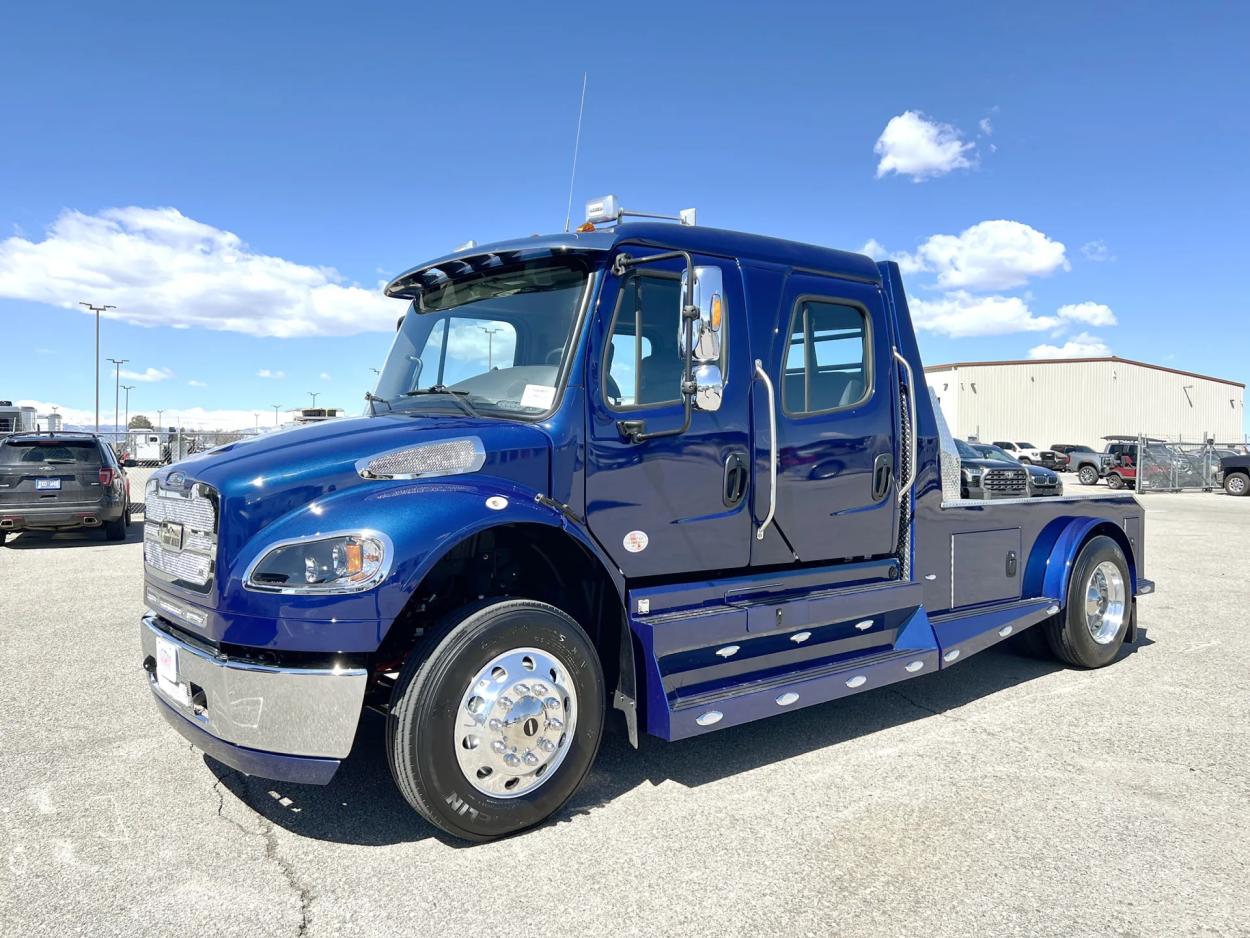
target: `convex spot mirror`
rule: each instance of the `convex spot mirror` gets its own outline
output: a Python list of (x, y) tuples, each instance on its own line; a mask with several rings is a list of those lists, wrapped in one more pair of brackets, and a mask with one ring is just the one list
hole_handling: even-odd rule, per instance
[(722, 403), (724, 383), (719, 365), (715, 364), (702, 364), (695, 367), (692, 372), (692, 376), (695, 390), (693, 402), (695, 407), (702, 411), (718, 411)]
[[(692, 291), (687, 292), (688, 272), (683, 272), (681, 297), (690, 297), (690, 303), (698, 312), (698, 318), (694, 321), (692, 330), (693, 348), (692, 357), (694, 362), (702, 364), (719, 364), (721, 357), (721, 340), (725, 314), (722, 272), (719, 267), (701, 267), (694, 267), (695, 281)], [(686, 355), (685, 339), (686, 335), (679, 311), (679, 347), (682, 357)]]

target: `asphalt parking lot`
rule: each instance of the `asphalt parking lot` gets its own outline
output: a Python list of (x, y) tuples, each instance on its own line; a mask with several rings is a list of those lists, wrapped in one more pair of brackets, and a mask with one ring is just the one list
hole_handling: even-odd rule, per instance
[[(586, 786), (555, 823), (503, 842), (468, 847), (443, 839), (407, 808), (386, 772), (380, 719), (367, 714), (356, 748), (330, 787), (312, 788), (249, 779), (204, 759), (158, 717), (139, 667), (137, 624), (141, 611), (141, 524), (120, 544), (105, 543), (102, 533), (20, 536), (0, 551), (0, 935), (266, 935), (513, 934), (1102, 935), (1250, 935), (1250, 622), (1250, 498), (1191, 494), (1147, 496), (1147, 569), (1160, 591), (1140, 603), (1141, 640), (1107, 670), (1085, 672), (995, 649), (939, 674), (675, 745), (647, 739), (636, 753), (614, 727)], [(132, 488), (141, 493), (144, 473), (131, 471)]]

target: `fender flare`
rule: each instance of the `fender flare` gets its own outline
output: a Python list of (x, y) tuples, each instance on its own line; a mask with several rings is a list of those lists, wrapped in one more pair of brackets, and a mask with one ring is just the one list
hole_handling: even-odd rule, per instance
[(1025, 570), (1023, 595), (1052, 598), (1057, 601), (1061, 608), (1066, 606), (1068, 588), (1073, 566), (1081, 550), (1090, 539), (1099, 535), (1109, 536), (1120, 546), (1128, 563), (1132, 595), (1137, 595), (1137, 561), (1128, 538), (1123, 529), (1113, 522), (1103, 518), (1064, 517), (1054, 520), (1038, 535)]

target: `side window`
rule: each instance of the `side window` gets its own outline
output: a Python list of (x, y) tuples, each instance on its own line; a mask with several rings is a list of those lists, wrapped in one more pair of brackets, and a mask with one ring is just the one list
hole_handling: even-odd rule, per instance
[(677, 339), (680, 282), (678, 278), (651, 274), (633, 274), (622, 285), (605, 352), (603, 389), (608, 405), (615, 407), (632, 407), (679, 401), (683, 361), (679, 353)]
[(803, 414), (827, 411), (856, 405), (866, 399), (872, 389), (868, 353), (869, 346), (867, 318), (859, 308), (824, 300), (802, 299), (796, 305), (792, 318), (782, 381), (782, 398), (787, 414)]

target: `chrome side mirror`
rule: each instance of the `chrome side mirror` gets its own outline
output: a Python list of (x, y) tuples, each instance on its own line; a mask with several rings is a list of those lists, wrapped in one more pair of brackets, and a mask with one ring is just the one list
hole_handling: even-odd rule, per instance
[[(688, 271), (682, 274), (682, 298), (689, 297), (690, 304), (699, 314), (692, 324), (693, 353), (692, 360), (702, 364), (719, 363), (721, 355), (721, 338), (724, 315), (724, 296), (722, 272), (718, 266), (694, 267), (695, 282), (692, 290), (688, 290)], [(683, 357), (687, 354), (684, 322), (679, 309), (679, 350)]]
[(701, 364), (693, 369), (692, 376), (694, 387), (693, 403), (698, 410), (712, 412), (719, 410), (723, 397), (724, 383), (719, 365), (713, 364)]

